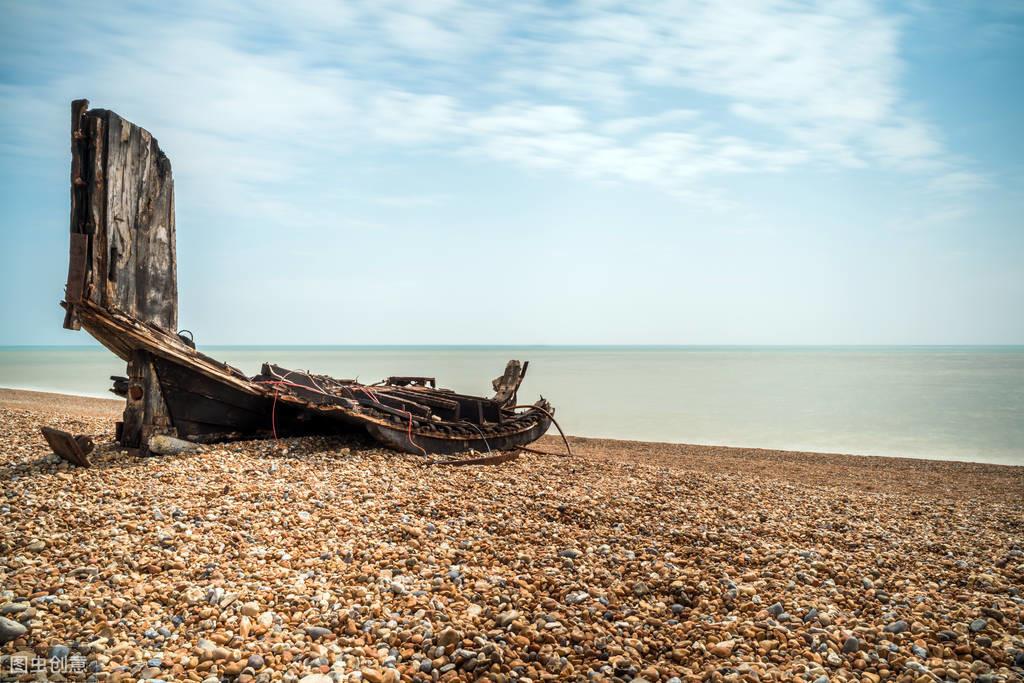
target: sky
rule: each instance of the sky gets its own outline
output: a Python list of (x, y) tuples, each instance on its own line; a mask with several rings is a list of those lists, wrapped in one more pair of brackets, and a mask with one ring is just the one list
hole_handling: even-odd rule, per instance
[(459, 0), (126, 3), (0, 2), (0, 345), (87, 343), (86, 333), (63, 330), (60, 302), (67, 269), (70, 100), (83, 97), (150, 130), (172, 162), (176, 192), (180, 321), (203, 344), (1015, 344), (1024, 342), (1024, 2), (659, 2), (463, 2)]

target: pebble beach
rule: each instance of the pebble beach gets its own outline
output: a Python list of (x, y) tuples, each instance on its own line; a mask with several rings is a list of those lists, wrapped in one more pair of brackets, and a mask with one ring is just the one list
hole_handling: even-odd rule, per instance
[[(358, 438), (314, 437), (216, 444), (197, 454), (137, 459), (112, 442), (122, 402), (0, 389), (0, 680), (43, 680), (252, 682), (431, 681), (827, 681), (1019, 681), (1024, 672), (1024, 468), (999, 465), (571, 438), (574, 456), (566, 457), (558, 438), (546, 437), (536, 445), (552, 455), (527, 453), (505, 464), (465, 467), (425, 466), (422, 458), (381, 450)], [(51, 454), (39, 430), (44, 425), (93, 436), (98, 446), (89, 469), (72, 467)]]

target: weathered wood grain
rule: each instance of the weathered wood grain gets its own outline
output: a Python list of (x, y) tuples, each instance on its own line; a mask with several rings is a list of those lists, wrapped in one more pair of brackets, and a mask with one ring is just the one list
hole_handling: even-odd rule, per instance
[[(99, 109), (89, 110), (87, 99), (72, 102), (71, 239), (68, 279), (65, 292), (65, 327), (76, 330), (83, 326), (105, 344), (105, 331), (80, 320), (78, 305), (86, 301), (108, 311), (117, 311), (172, 333), (177, 329), (177, 296), (173, 180), (170, 163), (150, 133), (110, 111)], [(145, 451), (149, 436), (174, 431), (154, 367), (146, 352), (125, 348), (117, 351), (128, 359), (129, 390), (122, 433), (122, 444)]]
[(103, 304), (171, 331), (177, 327), (177, 300), (173, 182), (170, 163), (150, 133), (107, 111), (107, 148), (106, 227), (109, 232), (106, 242), (107, 265)]
[(70, 179), (70, 223), (71, 237), (69, 266), (65, 297), (67, 304), (63, 326), (67, 329), (78, 330), (81, 326), (73, 305), (80, 300), (84, 290), (87, 273), (86, 263), (81, 260), (88, 257), (89, 244), (85, 234), (89, 199), (86, 160), (88, 153), (87, 137), (83, 129), (84, 116), (88, 108), (88, 100), (74, 100), (71, 109), (71, 151), (72, 157)]
[[(80, 302), (84, 294), (85, 280), (87, 269), (88, 252), (89, 244), (88, 236), (82, 233), (72, 233), (70, 241), (68, 277), (65, 290), (65, 297), (67, 302), (74, 303)], [(78, 329), (80, 325), (76, 316), (74, 329)]]
[(104, 195), (106, 180), (105, 133), (106, 129), (104, 119), (87, 114), (83, 130), (86, 135), (87, 195), (86, 217), (83, 232), (90, 236), (89, 251), (89, 270), (86, 280), (86, 296), (90, 299), (99, 301), (99, 295), (102, 291), (102, 275), (105, 271), (106, 257), (104, 245), (106, 239), (105, 216), (106, 208)]
[(176, 435), (162, 391), (157, 373), (149, 353), (141, 350), (134, 350), (128, 365), (128, 395), (126, 401), (126, 408), (123, 416), (122, 445), (127, 448), (139, 449), (140, 453), (145, 454), (149, 438), (156, 434), (169, 434)]

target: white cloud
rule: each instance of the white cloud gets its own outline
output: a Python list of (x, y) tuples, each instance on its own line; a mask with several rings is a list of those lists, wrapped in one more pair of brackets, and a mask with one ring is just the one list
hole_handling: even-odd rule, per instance
[(501, 74), (497, 85), (490, 88), (499, 92), (508, 91), (514, 96), (523, 92), (533, 90), (543, 91), (548, 97), (556, 97), (574, 101), (596, 102), (608, 105), (621, 106), (628, 98), (630, 93), (623, 75), (604, 71), (581, 69), (561, 64), (551, 64), (540, 70), (536, 66), (508, 69)]
[(471, 119), (468, 126), (474, 131), (485, 134), (491, 133), (502, 134), (513, 132), (524, 134), (556, 134), (577, 130), (583, 126), (584, 120), (576, 108), (565, 106), (535, 105), (521, 103), (500, 106)]
[(447, 195), (433, 194), (428, 195), (396, 195), (380, 196), (372, 198), (373, 203), (383, 206), (402, 209), (429, 207), (441, 205), (449, 202), (451, 197)]
[[(170, 150), (176, 166), (195, 174), (210, 200), (234, 203), (254, 185), (273, 186), (298, 178), (324, 158), (371, 146), (430, 147), (433, 153), (469, 154), (529, 168), (543, 168), (604, 181), (644, 183), (681, 196), (711, 196), (718, 180), (727, 174), (783, 172), (799, 166), (878, 167), (927, 176), (936, 191), (967, 193), (985, 185), (951, 158), (933, 125), (909, 114), (899, 88), (901, 23), (868, 0), (828, 3), (683, 0), (639, 3), (587, 2), (558, 9), (542, 4), (438, 0), (426, 3), (302, 1), (301, 13), (266, 0), (254, 4), (196, 3), (157, 16), (139, 6), (99, 15), (75, 5), (31, 8), (19, 19), (35, 32), (28, 38), (10, 34), (21, 72), (16, 82), (0, 83), (0, 99), (15, 121), (66, 123), (67, 100), (85, 94), (152, 129)], [(18, 134), (39, 135), (32, 124), (13, 132), (3, 128), (3, 148), (10, 151)], [(67, 39), (67, 52), (53, 53), (43, 46)]]
[(442, 52), (450, 49), (457, 44), (457, 36), (439, 26), (429, 18), (408, 13), (390, 13), (384, 17), (384, 24), (389, 37), (394, 45), (416, 52)]
[(457, 102), (447, 95), (422, 95), (396, 90), (391, 90), (380, 94), (370, 96), (370, 108), (358, 125), (367, 129), (369, 133), (381, 140), (405, 144), (431, 142), (450, 134), (456, 125)]
[(981, 174), (968, 171), (949, 171), (932, 179), (929, 183), (929, 188), (938, 193), (952, 195), (965, 194), (988, 188), (991, 184), (990, 180)]
[(642, 129), (665, 126), (686, 122), (690, 122), (700, 117), (700, 112), (692, 109), (672, 109), (654, 115), (618, 118), (607, 121), (600, 126), (602, 131), (612, 135), (622, 135), (635, 132)]
[(933, 131), (926, 125), (921, 122), (907, 119), (898, 119), (890, 123), (873, 128), (867, 135), (867, 143), (876, 156), (890, 166), (897, 168), (929, 170), (935, 168), (942, 154), (942, 147)]

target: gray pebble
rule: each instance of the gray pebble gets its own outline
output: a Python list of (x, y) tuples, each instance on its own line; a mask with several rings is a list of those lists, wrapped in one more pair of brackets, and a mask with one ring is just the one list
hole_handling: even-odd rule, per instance
[(70, 653), (70, 649), (65, 645), (59, 644), (51, 647), (48, 652), (48, 659), (66, 660)]
[(884, 631), (888, 633), (899, 634), (909, 630), (909, 624), (903, 620), (899, 620), (889, 624), (884, 627)]
[(304, 630), (309, 637), (315, 640), (323, 638), (331, 634), (332, 630), (322, 627), (306, 627)]
[(17, 622), (4, 617), (0, 617), (0, 643), (5, 643), (15, 640), (23, 635), (27, 632), (27, 628), (23, 625)]

